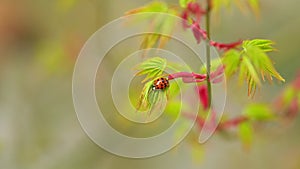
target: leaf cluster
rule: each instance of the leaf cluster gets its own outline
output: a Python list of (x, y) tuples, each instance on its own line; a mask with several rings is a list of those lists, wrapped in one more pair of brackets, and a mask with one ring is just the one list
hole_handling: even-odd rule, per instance
[(229, 77), (239, 71), (239, 82), (242, 83), (246, 80), (248, 87), (248, 95), (253, 95), (257, 86), (259, 87), (266, 78), (271, 82), (274, 77), (280, 81), (285, 81), (283, 77), (278, 73), (273, 64), (267, 53), (275, 50), (273, 46), (274, 42), (270, 40), (262, 39), (255, 39), (253, 40), (247, 40), (243, 41), (242, 48), (241, 50), (236, 49), (232, 49), (224, 53), (222, 60), (222, 64), (226, 65), (225, 70), (226, 75)]
[(275, 119), (275, 115), (272, 111), (268, 105), (262, 104), (250, 104), (245, 108), (243, 112), (243, 116), (247, 118), (248, 120), (241, 123), (240, 123), (238, 128), (239, 134), (240, 139), (243, 145), (246, 149), (249, 149), (253, 141), (253, 133), (254, 135), (253, 126), (253, 122), (260, 121), (266, 121), (270, 120)]
[(180, 66), (174, 63), (168, 63), (166, 59), (159, 57), (155, 57), (148, 59), (141, 63), (136, 66), (136, 70), (138, 71), (137, 76), (141, 76), (144, 75), (145, 77), (141, 83), (145, 83), (141, 93), (140, 98), (138, 105), (138, 110), (145, 109), (152, 109), (159, 104), (164, 104), (166, 92), (166, 90), (153, 90), (153, 80), (157, 79), (157, 78), (165, 76), (164, 73), (166, 69), (175, 70), (173, 71), (178, 71), (178, 67)]
[(168, 42), (170, 38), (169, 37), (171, 34), (175, 26), (175, 17), (170, 17), (163, 15), (152, 15), (156, 17), (151, 16), (151, 12), (158, 12), (177, 16), (179, 15), (178, 10), (173, 9), (173, 8), (168, 6), (165, 2), (155, 1), (153, 2), (148, 4), (142, 7), (126, 12), (127, 16), (129, 14), (133, 14), (144, 13), (148, 12), (150, 17), (152, 17), (151, 22), (149, 28), (149, 32), (153, 32), (154, 33), (149, 33), (145, 35), (140, 47), (142, 49), (146, 49), (155, 47), (157, 45), (158, 49), (164, 47), (167, 42)]
[(226, 8), (230, 8), (230, 7), (234, 6), (238, 7), (241, 12), (246, 12), (249, 8), (257, 17), (259, 14), (260, 9), (259, 0), (212, 0), (212, 3), (213, 11), (218, 12), (224, 7)]

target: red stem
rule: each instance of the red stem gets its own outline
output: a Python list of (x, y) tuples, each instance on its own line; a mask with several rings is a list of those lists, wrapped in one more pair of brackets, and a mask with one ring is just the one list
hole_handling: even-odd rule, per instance
[(226, 121), (219, 124), (218, 129), (222, 130), (223, 129), (227, 129), (232, 127), (236, 127), (237, 126), (243, 122), (248, 121), (246, 120), (250, 120), (246, 117), (244, 116), (238, 116), (240, 117), (236, 117), (232, 119)]
[(202, 74), (198, 74), (193, 72), (192, 73), (188, 72), (180, 72), (176, 73), (170, 74), (168, 76), (168, 80), (172, 80), (178, 78), (188, 78), (201, 79), (205, 80), (206, 79), (206, 75)]
[[(233, 118), (219, 124), (217, 128), (217, 131), (220, 130), (228, 129), (234, 127), (235, 127), (244, 122), (250, 120), (247, 117), (243, 116), (239, 116), (234, 118)], [(199, 116), (197, 116), (196, 119), (196, 123), (199, 128), (203, 128), (205, 121), (205, 119)], [(187, 113), (183, 113), (183, 116), (189, 119), (193, 119), (195, 118), (194, 115)]]

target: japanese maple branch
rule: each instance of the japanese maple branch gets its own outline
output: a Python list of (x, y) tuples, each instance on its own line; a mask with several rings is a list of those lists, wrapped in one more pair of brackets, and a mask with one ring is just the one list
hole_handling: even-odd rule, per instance
[(211, 0), (207, 0), (206, 18), (206, 28), (207, 36), (206, 51), (206, 56), (207, 62), (206, 60), (207, 74), (207, 81), (208, 97), (208, 106), (210, 109), (211, 105), (211, 100), (212, 92), (210, 78), (211, 61), (210, 50), (210, 42), (209, 44), (210, 36), (210, 20), (211, 4)]
[[(278, 116), (279, 117), (286, 117), (289, 119), (294, 119), (297, 115), (299, 112), (300, 108), (298, 104), (300, 99), (296, 96), (292, 98), (290, 102), (285, 105), (284, 96), (285, 95), (281, 94), (268, 106), (273, 107), (275, 107), (273, 111), (274, 115)], [(225, 130), (236, 127), (241, 124), (241, 123), (246, 122), (251, 120), (252, 119), (244, 115), (240, 115), (231, 119), (227, 119), (227, 120), (220, 123), (217, 128), (217, 131), (224, 130)], [(195, 120), (197, 125), (199, 128), (203, 128), (204, 125), (206, 120), (205, 118), (197, 115), (196, 116), (190, 113), (184, 113), (183, 116), (189, 119)], [(300, 92), (300, 71), (298, 75), (296, 78), (290, 85), (294, 91), (296, 93)], [(214, 71), (211, 75), (211, 77), (214, 76)]]
[[(172, 80), (176, 79), (181, 78), (184, 83), (193, 83), (204, 82), (206, 79), (207, 81), (207, 74), (200, 74), (192, 72), (177, 72), (168, 75), (168, 80)], [(210, 73), (210, 79), (212, 83), (218, 83), (222, 81), (224, 77), (223, 75), (225, 67), (223, 65), (221, 66), (220, 66), (214, 71)]]
[[(221, 130), (225, 130), (231, 128), (233, 128), (244, 122), (249, 120), (250, 119), (244, 116), (237, 116), (239, 117), (232, 118), (220, 123), (217, 128), (217, 131)], [(197, 125), (200, 129), (203, 128), (203, 127), (205, 123), (205, 118), (198, 116), (195, 117), (195, 116), (189, 113), (184, 113), (183, 116), (189, 119), (195, 119), (195, 121)]]

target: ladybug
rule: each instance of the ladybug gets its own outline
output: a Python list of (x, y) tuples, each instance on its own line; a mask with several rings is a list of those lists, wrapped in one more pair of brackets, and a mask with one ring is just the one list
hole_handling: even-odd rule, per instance
[(168, 86), (169, 88), (169, 82), (167, 78), (160, 78), (156, 79), (153, 83), (153, 88), (152, 86), (153, 90), (162, 90), (167, 88)]

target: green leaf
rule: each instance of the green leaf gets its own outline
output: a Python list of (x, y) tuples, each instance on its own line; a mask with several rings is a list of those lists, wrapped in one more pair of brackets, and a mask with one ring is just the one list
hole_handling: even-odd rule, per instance
[(263, 80), (266, 75), (268, 79), (272, 80), (272, 76), (278, 79), (279, 80), (284, 82), (285, 80), (277, 71), (273, 65), (272, 61), (270, 59), (263, 50), (255, 46), (249, 46), (247, 49), (247, 54), (251, 59), (255, 66), (259, 73), (260, 71), (261, 73)]
[(240, 78), (240, 83), (243, 82), (244, 79), (246, 79), (248, 84), (248, 95), (254, 94), (255, 90), (257, 85), (261, 85), (261, 83), (258, 75), (256, 70), (255, 69), (253, 65), (247, 56), (243, 56), (240, 68), (240, 75), (239, 80)]
[[(275, 43), (269, 40), (261, 39), (255, 39), (253, 40), (248, 40), (244, 41), (242, 47), (243, 47), (242, 56), (242, 60), (240, 64), (240, 74), (239, 79), (241, 83), (244, 80), (246, 80), (248, 84), (248, 95), (253, 94), (256, 88), (256, 86), (260, 86), (261, 84), (261, 80), (259, 79), (265, 80), (266, 77), (270, 82), (272, 81), (272, 77), (274, 77), (279, 80), (284, 82), (285, 81), (283, 77), (279, 74), (273, 65), (272, 61), (271, 60), (266, 53), (274, 50), (273, 46), (271, 46)], [(226, 63), (230, 65), (230, 61), (226, 61), (228, 62)]]
[(167, 101), (166, 93), (166, 90), (154, 90), (150, 89), (149, 91), (148, 98), (147, 97), (149, 105), (148, 114), (152, 114), (153, 112), (157, 112), (161, 111), (166, 105)]
[(140, 47), (142, 49), (146, 49), (151, 48), (157, 43), (161, 36), (162, 35), (151, 33), (153, 34), (149, 34), (145, 35), (144, 39), (143, 40)]
[(174, 118), (177, 118), (179, 114), (181, 109), (182, 109), (182, 105), (183, 103), (179, 101), (172, 101), (168, 102), (168, 103), (165, 109), (166, 114), (167, 114)]
[(239, 136), (242, 143), (244, 147), (244, 148), (248, 150), (250, 147), (253, 141), (253, 130), (252, 126), (250, 122), (244, 122), (240, 124), (238, 128), (239, 132)]
[(145, 84), (143, 88), (138, 102), (137, 109), (138, 110), (142, 111), (150, 109), (149, 108), (150, 104), (148, 100), (149, 94), (152, 87), (152, 83), (153, 85), (152, 81), (150, 81), (146, 83)]
[(153, 32), (153, 33), (145, 35), (141, 45), (141, 49), (153, 48), (157, 43), (159, 48), (163, 48), (168, 41), (169, 41), (171, 33), (173, 32), (176, 17), (169, 17), (171, 16), (152, 14), (148, 12), (166, 13), (171, 15), (178, 16), (179, 14), (178, 10), (173, 9), (168, 6), (165, 2), (155, 1), (153, 2), (148, 4), (142, 7), (137, 8), (130, 11), (126, 12), (126, 15), (141, 13), (143, 13), (147, 12), (149, 14), (138, 17), (137, 16), (134, 20), (135, 23), (139, 23), (141, 21), (149, 20), (149, 32)]
[(245, 116), (252, 120), (259, 120), (257, 121), (265, 120), (269, 120), (274, 118), (274, 115), (272, 111), (267, 105), (263, 104), (251, 104), (246, 107), (243, 113)]
[(196, 1), (194, 0), (179, 0), (179, 3), (182, 8), (186, 8), (188, 3)]
[(213, 7), (214, 11), (219, 12), (222, 7), (224, 7), (228, 8), (232, 5), (232, 1), (230, 0), (213, 0)]
[(154, 2), (148, 4), (142, 7), (137, 8), (129, 11), (125, 13), (126, 15), (133, 14), (141, 13), (146, 12), (166, 12), (168, 11), (168, 7), (166, 3), (158, 1), (154, 1)]
[[(218, 68), (222, 63), (222, 60), (221, 60), (219, 58), (211, 60), (211, 72), (212, 72)], [(200, 69), (200, 73), (204, 73), (202, 74), (206, 73), (206, 64), (203, 64)]]
[(241, 58), (240, 60), (240, 52), (234, 49), (232, 49), (224, 53), (223, 57), (222, 58), (222, 62), (225, 66), (225, 72), (226, 76), (230, 77), (231, 76), (237, 71)]
[(227, 9), (233, 6), (235, 6), (239, 8), (241, 12), (246, 13), (248, 11), (247, 7), (250, 7), (251, 11), (256, 15), (258, 16), (259, 14), (259, 0), (213, 0), (213, 9), (215, 12), (219, 12), (223, 7), (227, 8)]
[(173, 62), (167, 62), (167, 64), (166, 68), (171, 70), (172, 71), (178, 72), (183, 71), (188, 71), (186, 70), (187, 68), (186, 67), (180, 64)]
[(173, 79), (172, 85), (169, 86), (169, 91), (168, 96), (172, 98), (177, 96), (179, 94), (180, 90), (183, 90), (179, 87), (184, 83), (182, 81), (174, 80)]
[(248, 0), (249, 5), (252, 11), (257, 15), (259, 15), (259, 9), (260, 11), (259, 6), (259, 0)]
[(283, 102), (284, 106), (285, 106), (289, 105), (292, 101), (292, 100), (295, 96), (297, 93), (297, 92), (293, 87), (289, 86), (290, 87), (287, 87), (284, 91), (282, 98), (283, 98)]
[(136, 68), (138, 71), (137, 75), (147, 75), (145, 79), (141, 82), (144, 82), (162, 75), (167, 65), (167, 63), (166, 59), (159, 57), (154, 57), (145, 61), (138, 65), (137, 66)]
[(138, 104), (136, 109), (140, 111), (148, 111), (148, 114), (152, 114), (150, 113), (161, 111), (167, 103), (166, 90), (153, 90), (152, 87), (153, 82), (152, 81), (148, 81), (144, 86), (140, 96)]
[(273, 41), (265, 39), (254, 39), (252, 40), (247, 40), (243, 41), (243, 45), (242, 45), (244, 49), (245, 50), (246, 50), (250, 47), (256, 47), (260, 48), (263, 52), (270, 52), (275, 50), (274, 46), (273, 48), (274, 43)]
[(254, 82), (260, 85), (260, 83), (261, 83), (258, 75), (254, 67), (251, 62), (247, 56), (243, 56), (242, 64), (244, 64), (247, 69), (247, 73), (249, 77), (250, 78), (254, 80)]

